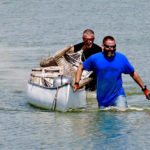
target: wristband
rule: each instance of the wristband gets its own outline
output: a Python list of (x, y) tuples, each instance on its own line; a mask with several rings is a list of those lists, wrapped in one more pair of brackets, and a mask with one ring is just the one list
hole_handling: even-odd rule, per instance
[(142, 89), (143, 93), (146, 89), (147, 90), (146, 84), (143, 89), (142, 87)]
[(77, 82), (75, 82), (75, 85), (79, 85), (79, 83)]

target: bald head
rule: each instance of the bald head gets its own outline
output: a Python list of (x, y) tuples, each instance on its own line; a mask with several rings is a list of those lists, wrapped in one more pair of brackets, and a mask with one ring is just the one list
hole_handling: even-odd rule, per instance
[(110, 36), (106, 36), (105, 38), (104, 36), (103, 43), (103, 44), (107, 43), (105, 42), (109, 40), (111, 41), (115, 41), (114, 37)]

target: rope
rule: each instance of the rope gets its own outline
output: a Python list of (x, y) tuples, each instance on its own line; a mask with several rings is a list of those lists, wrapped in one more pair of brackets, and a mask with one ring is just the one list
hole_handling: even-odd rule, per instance
[(57, 87), (54, 99), (52, 106), (52, 110), (55, 110), (57, 105), (58, 90), (60, 88)]

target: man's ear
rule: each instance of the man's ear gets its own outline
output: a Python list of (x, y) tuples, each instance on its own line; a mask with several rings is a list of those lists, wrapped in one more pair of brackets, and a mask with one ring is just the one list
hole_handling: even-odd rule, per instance
[(102, 44), (102, 51), (104, 51), (104, 44)]

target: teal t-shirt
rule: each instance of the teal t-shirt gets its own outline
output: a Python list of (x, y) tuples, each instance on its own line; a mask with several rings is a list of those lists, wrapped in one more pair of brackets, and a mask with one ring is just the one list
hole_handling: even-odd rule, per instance
[(127, 58), (122, 54), (118, 52), (116, 52), (114, 56), (110, 58), (106, 58), (103, 53), (98, 53), (91, 56), (83, 63), (83, 67), (88, 71), (93, 71), (96, 73), (97, 77), (97, 98), (99, 106), (104, 106), (106, 107), (114, 103), (115, 99), (120, 95), (125, 95), (124, 88), (123, 90), (122, 83), (122, 73), (127, 74), (134, 72), (134, 68), (133, 67), (129, 62)]

